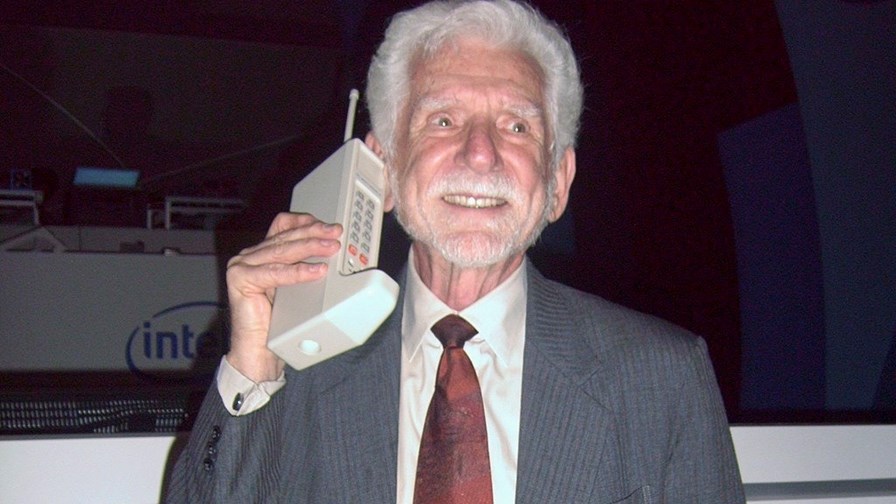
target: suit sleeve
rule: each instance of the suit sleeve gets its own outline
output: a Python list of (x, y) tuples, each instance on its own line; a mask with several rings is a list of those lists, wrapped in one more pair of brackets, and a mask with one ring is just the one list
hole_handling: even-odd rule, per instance
[(251, 414), (243, 416), (232, 416), (224, 406), (216, 387), (212, 386), (207, 393), (193, 426), (188, 442), (171, 471), (167, 485), (165, 502), (174, 504), (203, 502), (236, 503), (267, 502), (278, 490), (277, 449), (281, 430), (278, 426), (283, 402), (276, 397), (265, 407)]
[(674, 438), (666, 473), (663, 502), (728, 503), (744, 503), (745, 499), (733, 444), (722, 400), (705, 344), (701, 338), (694, 344), (679, 392)]

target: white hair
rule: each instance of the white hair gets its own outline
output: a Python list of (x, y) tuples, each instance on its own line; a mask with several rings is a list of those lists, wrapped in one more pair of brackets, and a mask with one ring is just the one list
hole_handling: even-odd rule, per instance
[(433, 1), (394, 16), (372, 61), (368, 72), (366, 97), (374, 135), (378, 138), (388, 157), (395, 152), (397, 123), (409, 96), (412, 65), (418, 61), (425, 61), (446, 45), (465, 37), (476, 37), (497, 48), (518, 50), (532, 58), (543, 74), (545, 101), (551, 145), (552, 166), (556, 166), (567, 148), (575, 146), (583, 100), (583, 88), (576, 59), (568, 40), (558, 26), (544, 17), (529, 5), (510, 0), (477, 0), (473, 1)]

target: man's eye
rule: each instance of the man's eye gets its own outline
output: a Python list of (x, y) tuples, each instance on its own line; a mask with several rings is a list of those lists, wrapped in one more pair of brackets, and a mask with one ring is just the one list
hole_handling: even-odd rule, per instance
[(450, 119), (446, 117), (440, 117), (436, 119), (435, 124), (440, 127), (449, 127), (453, 124), (452, 123)]
[(526, 133), (528, 130), (526, 124), (519, 122), (515, 123), (513, 123), (510, 128), (512, 132), (517, 133)]

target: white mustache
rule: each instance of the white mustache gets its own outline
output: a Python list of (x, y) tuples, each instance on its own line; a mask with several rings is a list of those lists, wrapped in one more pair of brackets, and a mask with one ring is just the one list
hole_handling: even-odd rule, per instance
[(473, 197), (479, 200), (517, 201), (519, 197), (518, 189), (507, 176), (493, 175), (486, 179), (472, 179), (467, 176), (448, 176), (437, 181), (429, 189), (430, 196), (445, 199), (456, 199), (461, 196), (466, 198)]

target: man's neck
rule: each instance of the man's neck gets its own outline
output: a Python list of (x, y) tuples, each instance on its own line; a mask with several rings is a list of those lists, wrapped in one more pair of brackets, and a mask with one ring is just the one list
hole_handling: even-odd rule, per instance
[(452, 309), (459, 311), (466, 308), (490, 292), (508, 278), (522, 264), (524, 255), (521, 253), (495, 264), (479, 268), (462, 268), (445, 260), (441, 255), (415, 243), (414, 248), (414, 266), (423, 283), (441, 300)]

